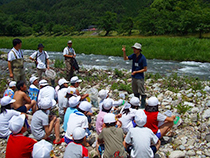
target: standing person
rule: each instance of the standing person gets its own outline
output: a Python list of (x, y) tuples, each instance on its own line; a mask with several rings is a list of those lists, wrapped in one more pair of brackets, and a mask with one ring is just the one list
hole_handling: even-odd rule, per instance
[(19, 81), (21, 80), (25, 81), (25, 77), (24, 64), (23, 52), (20, 50), (22, 46), (22, 42), (19, 38), (13, 40), (13, 47), (9, 53), (8, 54), (8, 66), (10, 75), (9, 75), (11, 79), (12, 77), (15, 81)]
[(124, 47), (122, 48), (124, 59), (125, 60), (131, 60), (133, 61), (132, 66), (132, 89), (135, 96), (139, 98), (141, 94), (141, 108), (145, 108), (145, 102), (146, 98), (144, 84), (144, 72), (148, 71), (147, 70), (147, 62), (145, 56), (141, 53), (142, 49), (141, 50), (142, 45), (138, 43), (135, 43), (132, 47), (134, 53), (132, 55), (128, 56), (126, 54), (126, 48)]
[(49, 69), (49, 56), (47, 52), (42, 49), (44, 48), (43, 44), (39, 44), (38, 47), (38, 51), (36, 51), (28, 58), (35, 62), (37, 69), (38, 76), (39, 78), (39, 82), (42, 78), (42, 73), (45, 72), (46, 68)]
[(10, 96), (13, 100), (14, 94), (14, 92), (16, 88), (16, 82), (15, 81), (11, 81), (9, 84), (9, 86), (5, 91), (3, 95), (4, 96)]
[(63, 55), (65, 59), (66, 68), (66, 72), (67, 76), (66, 75), (67, 80), (70, 80), (72, 77), (74, 72), (73, 65), (73, 61), (76, 56), (75, 50), (72, 48), (72, 42), (70, 39), (67, 44), (68, 44), (68, 46), (64, 48), (63, 53)]

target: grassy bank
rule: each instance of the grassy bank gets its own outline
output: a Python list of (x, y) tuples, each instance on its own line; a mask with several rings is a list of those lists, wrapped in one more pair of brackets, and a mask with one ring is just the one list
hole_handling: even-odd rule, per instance
[[(75, 36), (69, 37), (65, 36), (55, 37), (49, 37), (43, 36), (45, 37), (19, 37), (23, 42), (22, 49), (32, 49), (36, 50), (39, 43), (43, 43), (45, 50), (50, 51), (56, 51), (61, 52), (66, 45), (67, 41), (71, 39), (73, 42), (73, 46), (77, 53), (94, 54), (118, 56), (122, 56), (122, 50), (121, 52), (122, 45), (126, 45), (127, 51), (127, 55), (131, 54), (132, 52), (131, 46), (136, 42), (142, 43), (142, 47), (143, 53), (148, 59), (154, 59), (175, 60), (180, 61), (189, 60), (205, 62), (210, 62), (210, 39), (200, 39), (193, 37), (183, 38), (185, 37), (123, 37), (83, 37)], [(12, 48), (12, 41), (15, 37), (0, 37), (0, 48)]]

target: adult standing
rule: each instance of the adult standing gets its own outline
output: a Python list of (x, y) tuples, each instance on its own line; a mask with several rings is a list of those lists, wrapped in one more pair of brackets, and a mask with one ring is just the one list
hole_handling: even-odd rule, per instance
[(122, 48), (124, 59), (125, 60), (130, 60), (134, 61), (132, 63), (132, 88), (134, 95), (134, 96), (139, 98), (141, 94), (141, 108), (145, 108), (145, 102), (146, 98), (144, 84), (144, 72), (148, 71), (147, 70), (147, 62), (145, 56), (141, 53), (142, 51), (141, 47), (143, 46), (139, 43), (135, 43), (132, 47), (134, 53), (129, 56), (126, 55), (126, 48), (124, 47)]
[(25, 76), (24, 65), (23, 52), (20, 50), (22, 46), (22, 41), (19, 39), (17, 38), (13, 40), (13, 48), (11, 50), (8, 54), (8, 63), (9, 73), (10, 78), (12, 78), (16, 81), (20, 81), (21, 80), (25, 81)]
[(38, 51), (35, 51), (29, 58), (33, 61), (35, 62), (37, 69), (37, 70), (39, 81), (42, 79), (42, 73), (44, 73), (47, 67), (48, 70), (49, 68), (49, 56), (47, 52), (42, 49), (44, 48), (43, 44), (39, 44), (38, 47)]
[(63, 53), (63, 55), (65, 59), (66, 70), (67, 76), (66, 75), (67, 80), (70, 80), (73, 75), (74, 71), (73, 66), (74, 59), (76, 56), (75, 50), (72, 48), (72, 42), (70, 39), (67, 44), (68, 44), (68, 46), (64, 48)]

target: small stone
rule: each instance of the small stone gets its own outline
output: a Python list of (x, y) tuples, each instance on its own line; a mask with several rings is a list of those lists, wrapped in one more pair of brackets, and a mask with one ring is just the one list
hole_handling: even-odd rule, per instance
[(179, 147), (180, 150), (185, 150), (186, 149), (185, 146), (181, 145)]
[(194, 150), (188, 150), (186, 154), (190, 156), (195, 156), (196, 154)]
[(185, 152), (180, 150), (174, 150), (176, 151), (172, 151), (169, 156), (169, 158), (178, 158), (185, 157)]

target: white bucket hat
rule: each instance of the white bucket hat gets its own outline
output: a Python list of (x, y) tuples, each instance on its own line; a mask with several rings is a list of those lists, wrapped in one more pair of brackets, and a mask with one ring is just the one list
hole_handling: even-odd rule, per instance
[(72, 134), (75, 141), (76, 140), (80, 140), (86, 136), (85, 129), (81, 127), (76, 127), (78, 128), (75, 128)]
[(39, 81), (39, 85), (41, 86), (45, 86), (49, 84), (48, 83), (47, 81), (43, 79), (44, 80)]
[(147, 102), (147, 105), (152, 106), (156, 106), (160, 104), (160, 103), (156, 97), (150, 97)]
[(73, 83), (79, 83), (83, 81), (76, 76), (75, 76), (71, 78), (70, 82)]
[(111, 113), (107, 113), (104, 117), (104, 123), (112, 123), (116, 122), (115, 115)]
[(104, 105), (102, 105), (105, 110), (108, 110), (112, 108), (113, 104), (113, 100), (109, 98), (105, 99), (104, 98), (103, 104)]
[(147, 116), (143, 110), (141, 109), (140, 109), (136, 111), (135, 116), (135, 123), (140, 127), (142, 127), (146, 124), (147, 120)]
[(9, 83), (9, 87), (15, 87), (16, 85), (16, 81), (12, 81)]
[(39, 102), (38, 103), (38, 104), (40, 108), (45, 110), (50, 108), (54, 106), (55, 106), (56, 102), (54, 99), (50, 99), (49, 97), (43, 97), (45, 98), (41, 98)]
[(80, 102), (81, 96), (71, 96), (73, 97), (69, 98), (69, 106), (73, 108), (77, 106)]
[(68, 82), (65, 78), (61, 78), (58, 82), (59, 86), (64, 85), (62, 84), (67, 83), (68, 85), (69, 81)]
[(140, 102), (139, 98), (135, 97), (132, 97), (130, 101), (130, 104), (134, 106), (140, 106)]
[(4, 96), (1, 100), (1, 106), (5, 106), (9, 104), (13, 103), (17, 100), (11, 98), (10, 96)]
[(106, 99), (108, 95), (109, 90), (105, 90), (103, 89), (99, 91), (98, 96), (102, 99)]
[(16, 134), (20, 132), (24, 124), (25, 120), (25, 114), (22, 114), (18, 116), (14, 116), (10, 119), (9, 124), (9, 129), (13, 132), (11, 133)]
[(34, 81), (38, 79), (38, 77), (32, 76), (29, 81), (30, 81), (30, 82), (32, 85)]
[(124, 109), (129, 109), (131, 107), (131, 103), (130, 105), (127, 101), (124, 106)]
[(80, 109), (84, 111), (91, 112), (92, 113), (91, 107), (92, 107), (91, 103), (90, 103), (86, 101), (82, 101), (79, 106)]
[(32, 154), (33, 158), (49, 158), (51, 157), (50, 154), (51, 153), (53, 149), (53, 145), (45, 140), (42, 139), (42, 140), (34, 144)]
[(141, 49), (142, 45), (139, 43), (135, 43), (132, 47), (132, 48)]

